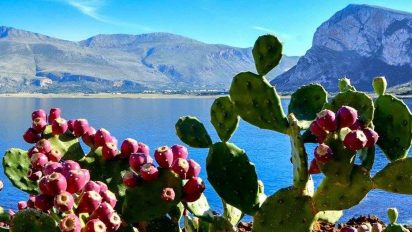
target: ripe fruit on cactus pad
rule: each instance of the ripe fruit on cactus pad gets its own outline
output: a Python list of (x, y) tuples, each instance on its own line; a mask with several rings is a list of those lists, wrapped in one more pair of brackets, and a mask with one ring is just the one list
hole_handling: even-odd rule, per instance
[(107, 228), (106, 226), (101, 220), (97, 219), (91, 219), (93, 220), (89, 220), (86, 224), (85, 227), (82, 232), (107, 232)]
[(357, 110), (349, 106), (342, 106), (337, 112), (337, 114), (336, 114), (339, 127), (341, 128), (345, 127), (349, 127), (353, 125), (357, 120), (358, 116)]
[(96, 210), (99, 205), (100, 205), (102, 201), (102, 197), (97, 192), (93, 191), (86, 191), (88, 192), (84, 192), (80, 197), (80, 200), (77, 208), (77, 212), (80, 213), (87, 213), (91, 214), (94, 210)]
[(379, 135), (375, 131), (370, 128), (366, 128), (362, 130), (365, 135), (367, 139), (367, 143), (366, 143), (365, 147), (370, 147), (377, 143), (378, 139), (379, 139)]
[(167, 146), (164, 146), (157, 148), (154, 155), (155, 159), (161, 168), (170, 168), (173, 162), (173, 153), (171, 149)]
[(48, 120), (49, 124), (52, 124), (54, 120), (61, 117), (61, 109), (59, 108), (51, 108), (50, 111)]
[(312, 159), (311, 164), (310, 162), (309, 174), (317, 174), (321, 172), (321, 171), (317, 163), (316, 159)]
[(76, 137), (79, 137), (85, 134), (90, 128), (88, 121), (85, 119), (78, 119), (73, 122), (73, 132)]
[(197, 177), (199, 174), (201, 170), (201, 166), (195, 161), (193, 159), (189, 159), (188, 161), (189, 165), (189, 169), (187, 173), (186, 174), (186, 178), (189, 179), (193, 177)]
[(187, 159), (188, 153), (188, 151), (186, 147), (181, 145), (176, 144), (171, 147), (173, 155), (173, 160), (177, 160), (175, 159), (180, 158)]
[(32, 113), (32, 120), (33, 120), (37, 118), (42, 118), (40, 119), (46, 120), (47, 118), (46, 112), (42, 109), (39, 109), (37, 110)]
[(173, 189), (174, 188), (164, 188), (162, 191), (161, 195), (161, 199), (167, 202), (170, 202), (174, 200), (175, 198), (175, 193)]
[(59, 194), (54, 198), (54, 206), (61, 212), (66, 212), (70, 211), (73, 207), (74, 203), (74, 199), (72, 195), (69, 193), (67, 192), (63, 192)]
[(187, 202), (191, 202), (195, 201), (200, 198), (201, 195), (205, 189), (205, 185), (202, 179), (198, 177), (194, 177), (190, 179), (189, 179), (185, 185), (183, 187), (183, 200)]
[(328, 145), (324, 144), (319, 144), (315, 149), (314, 155), (316, 160), (317, 161), (322, 163), (326, 163), (330, 161), (333, 157), (333, 152), (331, 148)]
[(121, 155), (126, 158), (128, 158), (132, 153), (136, 153), (139, 147), (138, 146), (138, 142), (135, 140), (131, 138), (128, 138), (124, 140), (121, 146)]
[(67, 182), (65, 177), (61, 174), (61, 173), (55, 172), (47, 176), (46, 177), (47, 181), (46, 182), (46, 187), (48, 191), (48, 193), (54, 196), (64, 191), (66, 191), (67, 186)]
[(345, 136), (343, 143), (347, 149), (351, 150), (352, 151), (356, 151), (361, 149), (364, 148), (367, 143), (367, 138), (363, 131), (359, 130), (355, 130), (350, 132)]
[(142, 166), (140, 170), (140, 174), (143, 180), (148, 181), (153, 181), (157, 179), (159, 174), (158, 171), (158, 170), (153, 164), (147, 163)]
[(68, 125), (66, 120), (62, 118), (57, 118), (57, 119), (53, 121), (51, 126), (52, 128), (52, 133), (53, 135), (57, 135), (64, 134), (68, 129)]
[(139, 172), (142, 166), (147, 163), (153, 163), (153, 159), (149, 156), (142, 153), (134, 153), (130, 155), (129, 160), (129, 164), (132, 169), (137, 172)]
[(76, 215), (72, 214), (68, 214), (60, 221), (59, 226), (61, 232), (81, 232), (81, 224), (79, 219)]
[(320, 128), (321, 128), (324, 130), (331, 131), (335, 131), (337, 128), (337, 124), (335, 114), (333, 111), (325, 109), (326, 110), (323, 110), (317, 114), (316, 122)]

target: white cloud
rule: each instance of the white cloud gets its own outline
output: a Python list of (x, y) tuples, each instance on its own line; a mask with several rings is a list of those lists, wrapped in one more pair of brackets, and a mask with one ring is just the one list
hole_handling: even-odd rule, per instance
[(267, 33), (273, 34), (279, 37), (283, 40), (289, 40), (293, 39), (293, 36), (289, 35), (289, 34), (277, 32), (277, 31), (266, 27), (258, 26), (252, 26), (251, 28), (255, 30), (260, 31)]

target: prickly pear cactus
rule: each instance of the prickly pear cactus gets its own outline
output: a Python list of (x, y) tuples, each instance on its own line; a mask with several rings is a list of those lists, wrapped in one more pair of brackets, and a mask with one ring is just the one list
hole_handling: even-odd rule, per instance
[(234, 105), (229, 96), (221, 97), (216, 99), (213, 103), (211, 107), (211, 121), (217, 132), (219, 136), (222, 141), (228, 141), (238, 126), (239, 122), (239, 117), (235, 111)]
[(311, 121), (315, 119), (318, 112), (321, 111), (324, 105), (327, 101), (327, 94), (325, 90), (321, 85), (317, 84), (306, 85), (301, 87), (291, 95), (290, 102), (288, 108), (288, 114), (293, 113), (295, 117), (299, 120)]
[(211, 139), (204, 126), (197, 118), (188, 116), (184, 116), (186, 117), (181, 117), (177, 122), (175, 126), (176, 130), (176, 133), (181, 140), (185, 143), (192, 147), (201, 148), (208, 148), (212, 143)]
[(58, 232), (59, 230), (55, 221), (48, 215), (39, 211), (32, 209), (28, 209), (26, 210), (20, 211), (16, 213), (10, 223), (10, 232), (21, 232), (25, 231), (42, 232), (48, 231), (53, 232)]
[(373, 181), (377, 189), (378, 188), (390, 192), (406, 194), (412, 194), (412, 158), (404, 158), (406, 159), (401, 159), (393, 162), (389, 164), (380, 171), (373, 177)]
[(389, 208), (387, 212), (388, 213), (388, 217), (390, 221), (390, 224), (386, 227), (384, 231), (387, 232), (408, 232), (410, 231), (402, 226), (403, 225), (397, 224), (398, 212), (396, 208)]
[(59, 150), (60, 152), (63, 156), (65, 160), (79, 160), (84, 157), (84, 152), (79, 142), (78, 138), (76, 138), (73, 134), (69, 133), (65, 133), (60, 135), (53, 135), (51, 126), (47, 126), (44, 131), (44, 138), (48, 139), (52, 145), (53, 149)]
[(265, 75), (275, 67), (280, 61), (282, 54), (282, 45), (276, 37), (272, 35), (264, 35), (259, 37), (256, 41), (252, 51), (258, 73), (261, 75)]

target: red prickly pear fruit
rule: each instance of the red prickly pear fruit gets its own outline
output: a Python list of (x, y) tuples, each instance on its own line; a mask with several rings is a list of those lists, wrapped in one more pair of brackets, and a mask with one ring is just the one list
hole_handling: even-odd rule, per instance
[(35, 204), (35, 197), (34, 195), (30, 195), (28, 200), (27, 201), (27, 207), (32, 208), (36, 207), (35, 206), (34, 202)]
[(128, 138), (124, 140), (121, 145), (121, 153), (122, 157), (127, 158), (133, 153), (136, 153), (138, 149), (138, 142), (135, 140), (131, 138)]
[(84, 143), (90, 147), (94, 147), (94, 139), (96, 132), (95, 128), (91, 127), (90, 127), (88, 131), (87, 131), (82, 135), (82, 139)]
[(103, 145), (102, 150), (102, 158), (105, 160), (111, 160), (115, 158), (118, 154), (118, 150), (115, 144), (113, 143), (107, 143)]
[(201, 178), (197, 177), (192, 177), (194, 178), (189, 179), (185, 185), (183, 187), (183, 200), (186, 202), (192, 202), (198, 200), (205, 189), (205, 185)]
[(101, 201), (109, 203), (113, 208), (114, 208), (117, 202), (117, 200), (115, 194), (109, 190), (104, 190), (106, 191), (101, 191), (100, 194), (103, 200)]
[(130, 155), (129, 160), (129, 164), (132, 169), (137, 172), (139, 172), (142, 166), (147, 163), (153, 163), (153, 159), (149, 156), (147, 156), (141, 153), (134, 153)]
[(61, 193), (54, 197), (54, 207), (60, 211), (61, 212), (67, 212), (71, 210), (72, 210), (74, 203), (74, 199), (72, 195), (70, 193), (66, 192), (61, 192)]
[(81, 224), (80, 220), (76, 215), (72, 214), (67, 214), (69, 215), (65, 215), (65, 216), (59, 223), (59, 228), (61, 232), (81, 232)]
[(319, 174), (321, 171), (317, 163), (316, 159), (312, 159), (309, 169), (309, 174)]
[(45, 120), (41, 118), (37, 118), (32, 121), (32, 127), (36, 132), (41, 133), (44, 131), (47, 125), (47, 124), (46, 120)]
[(51, 142), (46, 139), (42, 139), (37, 142), (35, 147), (39, 150), (39, 152), (46, 154), (50, 152), (52, 149)]
[(62, 167), (62, 174), (67, 177), (67, 176), (71, 170), (77, 170), (81, 169), (80, 165), (76, 162), (72, 160), (67, 160), (63, 162)]
[(61, 173), (62, 169), (62, 164), (57, 162), (50, 162), (50, 161), (44, 166), (43, 171), (44, 175), (49, 175), (55, 172)]
[(90, 128), (88, 121), (85, 119), (78, 119), (74, 121), (73, 126), (73, 132), (76, 137), (80, 137), (86, 133)]
[(124, 175), (122, 179), (125, 186), (129, 188), (133, 188), (137, 186), (138, 182), (138, 178), (136, 174), (134, 172), (128, 171), (124, 174)]
[(50, 175), (47, 175), (46, 178), (47, 178), (46, 187), (48, 189), (48, 193), (55, 196), (62, 192), (66, 191), (67, 187), (67, 183), (66, 179), (61, 173), (55, 172)]
[(77, 209), (77, 213), (87, 213), (91, 214), (94, 210), (96, 210), (99, 205), (101, 204), (102, 200), (102, 196), (98, 195), (100, 194), (94, 191), (88, 191), (81, 194)]
[(27, 208), (27, 202), (25, 201), (19, 201), (17, 205), (18, 206), (18, 210), (22, 210)]
[(145, 144), (141, 142), (139, 142), (138, 145), (138, 149), (136, 153), (142, 153), (147, 156), (151, 155), (150, 154), (150, 150), (149, 147)]
[(48, 162), (49, 161), (46, 155), (42, 153), (36, 153), (32, 155), (31, 160), (32, 167), (37, 170), (42, 170), (42, 169)]
[(355, 130), (350, 132), (345, 136), (343, 143), (346, 148), (352, 151), (356, 151), (361, 149), (364, 148), (367, 143), (367, 138), (363, 131), (359, 130)]
[(337, 128), (337, 124), (335, 116), (335, 114), (333, 111), (325, 109), (326, 110), (323, 110), (317, 114), (316, 122), (318, 126), (324, 130), (332, 132), (336, 130)]
[(160, 198), (164, 201), (169, 202), (173, 201), (175, 198), (175, 190), (174, 192), (173, 188), (164, 188), (162, 191)]
[(187, 173), (186, 174), (186, 179), (189, 179), (193, 177), (197, 177), (199, 175), (201, 168), (199, 164), (195, 161), (193, 159), (189, 159), (188, 161), (189, 165), (189, 169)]
[(107, 228), (107, 231), (111, 232), (119, 229), (121, 224), (121, 219), (119, 215), (115, 212), (112, 212), (108, 217), (108, 218), (103, 220)]
[(82, 190), (86, 184), (90, 179), (90, 175), (88, 170), (84, 169), (80, 169), (76, 170), (71, 170), (69, 171), (67, 177), (66, 175), (67, 183), (67, 189), (66, 191), (72, 194), (76, 193)]
[(112, 206), (108, 203), (106, 202), (102, 202), (96, 210), (91, 214), (90, 219), (98, 219), (103, 220), (109, 218), (110, 214), (114, 212), (114, 210)]
[(168, 169), (169, 168), (170, 168), (173, 162), (173, 153), (171, 149), (167, 146), (163, 146), (158, 148), (157, 148), (154, 155), (155, 159), (159, 165), (160, 167)]
[(24, 134), (23, 133), (23, 138), (25, 142), (29, 143), (33, 143), (32, 144), (37, 142), (41, 139), (41, 135), (35, 130), (32, 128), (28, 128)]
[(82, 231), (83, 232), (107, 232), (107, 228), (106, 226), (101, 220), (97, 219), (93, 219), (88, 221)]
[(46, 195), (52, 196), (53, 194), (50, 193), (47, 187), (47, 183), (48, 179), (46, 176), (44, 176), (40, 179), (39, 184), (39, 186), (40, 192)]
[(314, 155), (317, 162), (326, 163), (330, 161), (333, 157), (333, 152), (331, 148), (328, 145), (324, 144), (320, 144), (315, 148)]
[(66, 132), (68, 129), (68, 125), (66, 120), (62, 118), (58, 118), (53, 121), (51, 126), (52, 128), (52, 134), (55, 135), (60, 135), (66, 133)]
[(365, 135), (367, 139), (367, 143), (366, 143), (365, 147), (370, 147), (374, 145), (378, 141), (379, 137), (379, 135), (375, 131), (370, 128), (366, 128), (362, 130)]
[(74, 124), (75, 120), (73, 119), (71, 119), (67, 121), (68, 126), (68, 130), (71, 132), (74, 132)]
[(39, 109), (33, 112), (32, 113), (32, 120), (37, 119), (35, 118), (40, 118), (46, 121), (47, 117), (46, 113), (43, 109)]
[(108, 190), (108, 188), (106, 184), (100, 181), (96, 181), (96, 185), (97, 183), (100, 187), (100, 193), (104, 192)]
[(56, 149), (52, 149), (47, 155), (50, 161), (57, 162), (58, 162), (62, 159), (62, 155), (60, 151), (61, 150)]
[(310, 130), (313, 135), (317, 137), (316, 138), (319, 143), (324, 143), (322, 142), (326, 139), (327, 133), (327, 132), (320, 127), (316, 122), (317, 121), (313, 121), (310, 126)]
[(187, 160), (183, 158), (178, 158), (173, 162), (172, 166), (172, 170), (177, 174), (183, 179), (186, 179), (186, 175), (189, 170), (189, 164)]
[(173, 160), (175, 160), (179, 158), (187, 159), (188, 155), (188, 151), (186, 147), (181, 145), (176, 144), (171, 147), (171, 148), (173, 155)]
[(113, 142), (112, 136), (111, 136), (110, 132), (103, 128), (102, 128), (98, 130), (97, 130), (94, 137), (95, 147), (99, 147), (102, 146), (107, 143), (112, 142)]
[(158, 171), (158, 170), (153, 164), (149, 163), (147, 163), (142, 166), (140, 170), (140, 174), (143, 180), (148, 181), (153, 181), (157, 179), (159, 174)]
[(59, 108), (51, 108), (50, 111), (48, 120), (49, 124), (52, 124), (54, 120), (61, 117), (61, 109)]
[(42, 177), (42, 173), (41, 171), (37, 171), (33, 169), (30, 169), (27, 175), (28, 179), (32, 181), (36, 181), (40, 179)]
[(352, 125), (349, 127), (349, 129), (354, 130), (360, 130), (364, 127), (360, 120), (356, 120), (356, 122)]
[(88, 182), (87, 182), (83, 189), (83, 191), (93, 191), (100, 192), (100, 188), (101, 189), (99, 184), (98, 184), (94, 181), (90, 181)]
[(52, 208), (53, 206), (53, 198), (54, 197), (43, 194), (42, 194), (35, 196), (35, 203), (34, 201), (35, 208), (40, 209), (38, 210), (46, 211)]
[(338, 110), (336, 115), (339, 128), (349, 127), (353, 125), (357, 120), (358, 119), (358, 115), (357, 110), (349, 106), (343, 106)]
[(29, 149), (28, 152), (28, 157), (31, 158), (33, 154), (38, 153), (39, 153), (39, 150), (35, 147), (33, 147)]

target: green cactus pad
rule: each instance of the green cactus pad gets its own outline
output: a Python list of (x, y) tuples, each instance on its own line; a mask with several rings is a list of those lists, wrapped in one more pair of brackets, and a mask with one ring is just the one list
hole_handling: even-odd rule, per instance
[(27, 175), (29, 171), (31, 163), (26, 151), (16, 148), (12, 148), (6, 152), (3, 158), (3, 169), (6, 175), (14, 186), (25, 192), (34, 194), (38, 193), (38, 187), (36, 182), (28, 179)]
[(374, 105), (372, 99), (367, 95), (365, 93), (353, 91), (346, 91), (338, 94), (332, 99), (328, 108), (335, 112), (344, 105), (354, 107), (358, 112), (358, 116), (364, 126), (368, 126), (373, 119), (374, 113)]
[(298, 120), (302, 120), (311, 121), (315, 119), (317, 113), (321, 111), (324, 105), (327, 101), (327, 93), (324, 88), (320, 85), (316, 84), (306, 85), (301, 87), (291, 95), (290, 102), (288, 108), (288, 114), (293, 113)]
[(240, 210), (228, 204), (223, 200), (222, 199), (223, 209), (224, 210), (223, 217), (225, 218), (233, 225), (235, 225), (241, 220), (244, 215)]
[(375, 157), (375, 146), (371, 146), (373, 147), (366, 148), (361, 150), (360, 155), (360, 157), (362, 161), (361, 166), (366, 169), (369, 170), (371, 170), (373, 166)]
[(233, 224), (228, 220), (226, 218), (219, 216), (215, 216), (213, 217), (213, 221), (214, 222), (210, 223), (209, 230), (209, 232), (235, 232), (237, 231)]
[(234, 105), (231, 101), (229, 95), (224, 97), (220, 97), (216, 99), (213, 103), (211, 107), (211, 122), (215, 128), (219, 136), (222, 141), (228, 141), (238, 126), (239, 122), (239, 117), (235, 111)]
[(374, 117), (375, 130), (379, 135), (378, 145), (383, 151), (389, 160), (393, 161), (404, 158), (407, 156), (412, 140), (412, 116), (410, 111), (404, 102), (391, 95), (384, 95), (378, 97), (375, 102), (376, 107)]
[(207, 148), (213, 143), (209, 135), (204, 126), (196, 117), (189, 116), (185, 116), (180, 118), (177, 122), (175, 126), (177, 136), (185, 143), (191, 147), (200, 148)]
[(356, 91), (355, 87), (351, 85), (350, 79), (349, 79), (345, 77), (340, 79), (339, 78), (339, 82), (338, 84), (340, 92), (344, 92), (349, 90), (354, 91)]
[(376, 77), (373, 81), (373, 86), (375, 93), (379, 96), (384, 95), (387, 87), (387, 82), (385, 78), (386, 77), (380, 76), (382, 77)]
[(396, 223), (398, 218), (398, 210), (395, 208), (389, 208), (387, 211), (388, 216), (390, 223), (386, 228), (384, 231), (387, 232), (409, 232), (409, 230), (403, 227), (403, 226)]
[(255, 43), (252, 52), (254, 58), (257, 71), (260, 75), (265, 75), (275, 67), (279, 63), (282, 56), (282, 45), (277, 38), (273, 35), (263, 35), (258, 38)]
[(84, 157), (85, 154), (78, 139), (73, 135), (71, 133), (67, 133), (60, 135), (56, 136), (52, 134), (52, 131), (51, 126), (47, 126), (44, 132), (44, 136), (47, 140), (48, 139), (51, 144), (53, 149), (55, 149), (59, 150), (64, 158), (64, 160), (73, 160), (77, 161)]
[(317, 214), (316, 215), (317, 220), (319, 220), (327, 222), (334, 224), (343, 216), (343, 211), (339, 210), (340, 211), (322, 211)]
[(352, 172), (350, 183), (348, 186), (340, 185), (335, 179), (331, 177), (326, 177), (321, 183), (314, 195), (313, 198), (315, 208), (320, 211), (329, 210), (342, 210), (347, 209), (359, 203), (367, 194), (373, 187), (373, 184), (368, 172), (360, 167), (356, 166), (355, 167)]
[[(144, 182), (133, 188), (127, 188), (122, 208), (122, 214), (125, 220), (129, 223), (136, 223), (142, 221), (147, 221), (152, 220), (168, 213), (175, 206), (180, 202), (182, 193), (182, 180), (178, 176), (178, 175), (168, 170), (159, 169), (159, 177), (155, 181), (149, 182)], [(165, 202), (160, 198), (162, 191), (165, 187), (173, 188), (175, 192), (175, 199), (170, 202)]]
[(180, 231), (179, 224), (173, 221), (168, 217), (166, 216), (162, 216), (162, 217), (152, 220), (147, 223), (146, 231), (149, 232), (178, 232)]
[(210, 148), (206, 163), (206, 168), (208, 176), (208, 180), (222, 199), (229, 204), (239, 209), (247, 214), (253, 215), (259, 205), (258, 182), (255, 166), (249, 160), (244, 150), (241, 149), (231, 143), (226, 143), (220, 142), (215, 144)]
[(397, 193), (408, 194), (412, 194), (412, 157), (407, 158), (395, 161), (389, 164), (375, 175), (373, 178), (373, 180), (375, 187), (387, 191)]
[(185, 208), (182, 202), (181, 202), (176, 205), (177, 206), (172, 207), (171, 211), (168, 212), (168, 216), (169, 215), (171, 220), (176, 223), (179, 223), (180, 219), (182, 218), (183, 214)]
[(203, 193), (200, 198), (197, 200), (193, 202), (186, 202), (185, 204), (187, 209), (195, 216), (199, 218), (201, 218), (207, 221), (211, 221), (213, 216), (213, 214), (211, 210), (206, 197), (205, 197)]
[(48, 215), (37, 210), (31, 209), (26, 210), (18, 211), (14, 216), (10, 223), (10, 232), (29, 232), (27, 231), (36, 232), (59, 232), (56, 221), (55, 221)]
[(268, 197), (259, 210), (254, 216), (253, 227), (253, 232), (266, 232), (270, 231), (283, 232), (297, 231), (302, 232), (311, 232), (316, 212), (313, 211), (312, 206), (312, 201), (310, 196), (301, 196), (301, 190), (291, 187), (280, 190), (272, 196)]
[(235, 76), (233, 80), (229, 91), (232, 102), (234, 102), (237, 113), (246, 121), (260, 128), (274, 130), (282, 133), (286, 133), (288, 126), (288, 122), (282, 108), (280, 99), (274, 87), (263, 77), (249, 72), (243, 72)]

